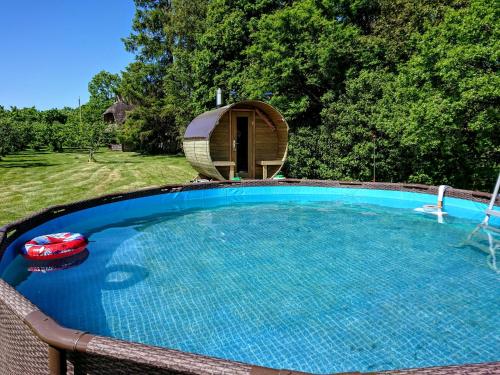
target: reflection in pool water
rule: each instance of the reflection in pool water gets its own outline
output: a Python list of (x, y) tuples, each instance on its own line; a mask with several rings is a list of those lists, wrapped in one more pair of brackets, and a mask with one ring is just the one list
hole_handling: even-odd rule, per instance
[(497, 274), (488, 267), (486, 254), (468, 246), (458, 247), (474, 227), (475, 222), (449, 217), (443, 226), (433, 218), (413, 213), (413, 209), (389, 208), (374, 205), (334, 201), (246, 204), (175, 212), (104, 226), (83, 228), (90, 239), (90, 257), (80, 266), (59, 272), (33, 274), (17, 289), (63, 325), (118, 338), (267, 366), (322, 373), (355, 370), (367, 371), (498, 360), (500, 349), (497, 318), (491, 311), (498, 311), (500, 297)]

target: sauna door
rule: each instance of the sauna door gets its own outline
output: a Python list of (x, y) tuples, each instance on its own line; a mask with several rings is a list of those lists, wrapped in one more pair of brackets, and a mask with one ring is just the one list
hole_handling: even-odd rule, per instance
[(232, 126), (231, 132), (232, 144), (232, 159), (235, 163), (235, 171), (239, 177), (245, 177), (254, 178), (255, 175), (253, 157), (253, 111), (232, 111), (232, 116), (231, 120)]

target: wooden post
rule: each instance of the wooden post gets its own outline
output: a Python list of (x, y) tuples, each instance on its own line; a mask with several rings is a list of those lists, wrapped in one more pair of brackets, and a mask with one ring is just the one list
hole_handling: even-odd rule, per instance
[(372, 134), (373, 140), (373, 182), (376, 182), (376, 134), (374, 133)]
[(59, 375), (66, 374), (67, 371), (66, 366), (66, 356), (64, 351), (56, 348), (50, 345), (48, 351), (49, 367), (49, 375)]
[(229, 156), (228, 160), (231, 161), (233, 161), (233, 141), (232, 118), (232, 110), (230, 110), (228, 111), (229, 121)]
[(254, 110), (252, 113), (251, 134), (251, 138), (252, 142), (250, 150), (251, 150), (251, 157), (249, 161), (250, 164), (251, 162), (251, 173), (250, 178), (255, 178), (256, 173), (255, 168), (256, 170), (256, 159), (255, 155), (256, 149), (256, 113)]

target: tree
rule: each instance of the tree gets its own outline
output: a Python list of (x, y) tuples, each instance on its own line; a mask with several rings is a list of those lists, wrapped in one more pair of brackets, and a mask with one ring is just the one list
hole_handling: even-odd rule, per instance
[(28, 147), (31, 137), (31, 121), (37, 121), (40, 117), (38, 112), (33, 108), (28, 108), (20, 109), (16, 107), (12, 107), (9, 111), (0, 106), (0, 157), (7, 155), (9, 153), (22, 150)]
[(14, 127), (11, 121), (4, 118), (2, 120), (0, 117), (0, 160), (10, 152), (14, 151), (14, 146), (13, 148), (12, 142), (15, 136)]
[(73, 128), (77, 131), (77, 142), (79, 147), (88, 150), (88, 162), (93, 162), (97, 161), (95, 157), (96, 151), (101, 147), (109, 143), (113, 139), (115, 138), (114, 129), (105, 123), (102, 118), (102, 103), (90, 100), (90, 101), (81, 107), (82, 117), (82, 122), (79, 121), (79, 116), (74, 118), (74, 122), (78, 121)]
[(118, 74), (112, 74), (106, 71), (101, 71), (94, 76), (91, 80), (88, 85), (88, 89), (90, 96), (89, 100), (96, 103), (100, 103), (104, 106), (108, 106), (116, 99), (118, 92), (121, 79)]
[(500, 78), (497, 71), (499, 29), (494, 1), (471, 1), (470, 6), (459, 8), (449, 8), (440, 23), (417, 35), (418, 47), (406, 64), (402, 65), (395, 81), (387, 90), (381, 102), (380, 126), (399, 140), (399, 147), (406, 157), (402, 159), (408, 172), (408, 180), (419, 182), (443, 183), (474, 188), (491, 187), (500, 163), (500, 126), (498, 104), (500, 100)]
[(66, 137), (68, 133), (66, 131), (66, 124), (68, 116), (64, 111), (56, 109), (51, 109), (46, 111), (41, 112), (41, 118), (44, 125), (42, 129), (43, 129), (44, 133), (43, 138), (46, 146), (50, 146), (54, 152), (63, 152), (63, 147), (66, 141)]
[(82, 147), (88, 149), (88, 162), (93, 162), (97, 161), (95, 158), (95, 154), (98, 149), (104, 144), (106, 138), (106, 134), (107, 126), (103, 121), (96, 121), (94, 122), (87, 122), (82, 125), (80, 143)]
[(119, 92), (126, 101), (137, 106), (128, 118), (121, 137), (144, 152), (161, 152), (176, 153), (180, 148), (180, 136), (187, 122), (193, 115), (192, 107), (190, 98), (194, 81), (192, 72), (193, 54), (198, 44), (198, 38), (205, 26), (204, 15), (208, 0), (195, 0), (188, 2), (180, 0), (171, 1), (136, 1), (136, 12), (131, 35), (124, 40), (127, 50), (136, 53), (138, 60), (128, 66), (124, 73)]
[[(193, 80), (192, 97), (194, 111), (198, 113), (213, 107), (216, 89), (220, 87), (226, 93), (226, 100), (230, 102), (255, 96), (247, 91), (244, 86), (250, 73), (247, 74), (247, 70), (254, 61), (248, 58), (246, 49), (251, 45), (251, 35), (259, 19), (266, 15), (287, 7), (293, 2), (289, 0), (259, 0), (255, 1), (241, 0), (215, 0), (208, 3), (203, 31), (197, 37), (197, 47), (193, 54), (192, 69)], [(261, 91), (257, 97), (261, 99)], [(230, 92), (232, 96), (227, 96)]]
[(245, 87), (249, 97), (262, 98), (265, 91), (270, 91), (273, 95), (270, 101), (282, 110), (293, 126), (320, 126), (320, 114), (323, 104), (323, 95), (329, 92), (336, 96), (342, 89), (347, 72), (356, 68), (357, 54), (361, 53), (358, 38), (359, 30), (355, 27), (330, 17), (314, 0), (301, 0), (275, 12), (265, 15), (254, 24), (254, 31), (251, 36), (251, 45), (247, 47), (246, 52), (251, 62), (246, 74)]
[(173, 61), (170, 47), (172, 43), (172, 39), (166, 34), (165, 25), (169, 21), (172, 10), (172, 0), (134, 0), (136, 10), (132, 25), (132, 32), (128, 38), (123, 39), (126, 50), (136, 54), (138, 61), (143, 62), (154, 63), (165, 66)]

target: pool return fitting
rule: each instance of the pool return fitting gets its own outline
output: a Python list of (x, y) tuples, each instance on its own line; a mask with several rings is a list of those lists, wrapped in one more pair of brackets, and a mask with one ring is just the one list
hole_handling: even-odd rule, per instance
[(438, 189), (438, 198), (437, 205), (433, 205), (429, 204), (415, 209), (416, 212), (420, 212), (428, 214), (437, 215), (439, 223), (444, 223), (443, 216), (448, 214), (443, 209), (443, 204), (444, 196), (446, 189), (451, 187), (447, 185), (440, 185)]

